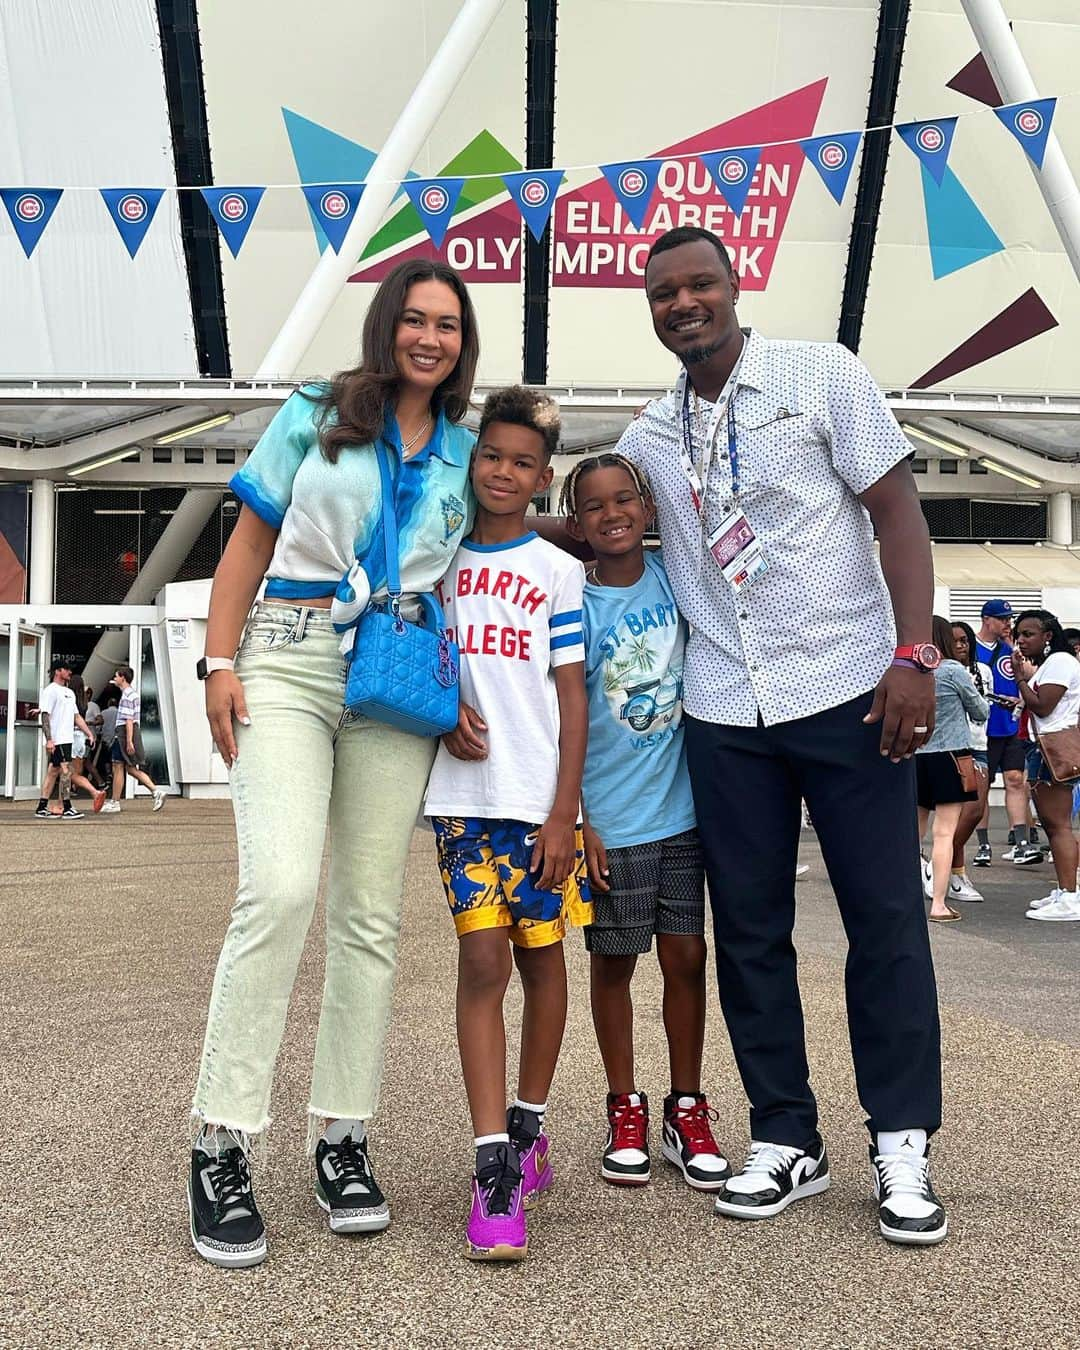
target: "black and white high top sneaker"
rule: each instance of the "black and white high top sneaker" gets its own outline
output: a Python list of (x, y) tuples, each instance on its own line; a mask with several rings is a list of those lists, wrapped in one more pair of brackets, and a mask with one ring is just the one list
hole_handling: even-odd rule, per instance
[(215, 1154), (197, 1145), (192, 1151), (188, 1195), (192, 1242), (200, 1256), (215, 1265), (228, 1268), (250, 1267), (261, 1263), (268, 1255), (264, 1225), (254, 1199), (248, 1160), (238, 1145)]
[(740, 1219), (762, 1219), (777, 1216), (793, 1201), (822, 1192), (830, 1186), (829, 1166), (825, 1146), (818, 1136), (804, 1149), (766, 1142), (752, 1140), (747, 1160), (741, 1171), (727, 1180), (715, 1201), (715, 1212)]
[(317, 1143), (315, 1163), (316, 1199), (321, 1208), (328, 1212), (330, 1229), (336, 1233), (376, 1232), (384, 1229), (391, 1223), (389, 1206), (374, 1176), (369, 1157), (366, 1136), (356, 1141), (350, 1133), (340, 1143), (330, 1143), (324, 1138)]
[(878, 1154), (873, 1143), (868, 1151), (874, 1175), (874, 1192), (879, 1204), (879, 1226), (882, 1236), (890, 1241), (901, 1244), (926, 1245), (941, 1242), (948, 1234), (947, 1218), (943, 1207), (931, 1188), (929, 1168), (929, 1145), (925, 1145), (925, 1152), (903, 1147), (895, 1153)]

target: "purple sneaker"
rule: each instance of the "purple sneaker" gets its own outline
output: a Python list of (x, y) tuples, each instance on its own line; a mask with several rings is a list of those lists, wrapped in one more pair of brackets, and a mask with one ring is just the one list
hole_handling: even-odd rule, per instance
[(523, 1204), (525, 1209), (531, 1209), (537, 1204), (542, 1193), (551, 1187), (553, 1180), (553, 1172), (550, 1160), (550, 1141), (545, 1132), (543, 1130), (529, 1148), (521, 1154)]
[(481, 1169), (472, 1180), (472, 1207), (466, 1233), (466, 1255), (470, 1260), (523, 1260), (527, 1253), (526, 1215), (522, 1201), (522, 1176), (516, 1151), (510, 1145), (499, 1145), (495, 1161)]

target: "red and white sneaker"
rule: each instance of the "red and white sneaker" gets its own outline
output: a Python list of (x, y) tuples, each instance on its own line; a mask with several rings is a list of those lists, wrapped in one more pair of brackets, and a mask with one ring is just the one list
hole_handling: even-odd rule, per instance
[(651, 1168), (648, 1146), (648, 1099), (645, 1093), (615, 1094), (609, 1093), (607, 1097), (608, 1137), (602, 1160), (601, 1173), (604, 1180), (616, 1185), (637, 1186), (646, 1184), (650, 1180)]
[(662, 1142), (662, 1156), (681, 1171), (687, 1184), (696, 1190), (718, 1191), (731, 1174), (729, 1163), (722, 1154), (712, 1134), (711, 1121), (717, 1119), (717, 1113), (710, 1108), (704, 1094), (665, 1097)]

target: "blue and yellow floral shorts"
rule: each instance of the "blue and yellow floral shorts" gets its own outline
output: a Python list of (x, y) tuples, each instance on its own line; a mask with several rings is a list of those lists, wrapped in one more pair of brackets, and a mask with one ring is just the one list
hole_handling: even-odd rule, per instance
[(513, 820), (433, 817), (440, 871), (458, 937), (480, 929), (509, 928), (509, 940), (522, 947), (541, 947), (561, 942), (568, 926), (584, 926), (592, 922), (592, 906), (589, 892), (581, 828), (576, 831), (576, 857), (573, 871), (562, 885), (549, 891), (536, 888), (529, 864), (540, 826)]

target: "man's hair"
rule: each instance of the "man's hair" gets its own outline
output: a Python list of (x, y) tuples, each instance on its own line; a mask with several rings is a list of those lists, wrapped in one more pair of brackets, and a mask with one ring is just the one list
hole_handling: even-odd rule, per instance
[(72, 670), (70, 662), (63, 660), (54, 660), (50, 666), (50, 675), (54, 676), (59, 670), (63, 669)]
[(730, 255), (724, 243), (715, 233), (700, 227), (681, 226), (672, 229), (660, 236), (652, 245), (646, 258), (646, 269), (655, 256), (688, 243), (703, 241), (710, 243), (716, 251), (727, 273), (731, 275), (733, 271)]
[(534, 431), (542, 438), (545, 462), (549, 460), (557, 448), (561, 432), (561, 424), (558, 406), (555, 400), (535, 390), (522, 386), (510, 386), (493, 392), (487, 396), (483, 408), (477, 440), (480, 444), (489, 425), (496, 422), (526, 427)]
[(134, 670), (129, 666), (118, 666), (114, 672), (123, 678), (129, 684), (133, 682), (134, 676)]

